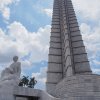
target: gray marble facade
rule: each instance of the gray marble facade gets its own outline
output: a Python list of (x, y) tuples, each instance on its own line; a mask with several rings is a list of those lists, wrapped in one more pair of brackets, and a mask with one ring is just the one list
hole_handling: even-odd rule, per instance
[[(100, 98), (100, 90), (97, 91), (96, 93), (94, 89), (96, 85), (98, 88), (99, 90), (100, 79), (100, 76), (92, 74), (92, 72), (90, 66), (85, 48), (79, 28), (77, 20), (73, 6), (71, 0), (54, 0), (53, 12), (52, 21), (51, 35), (50, 40), (49, 57), (48, 61), (47, 79), (46, 88), (48, 93), (56, 97), (62, 98), (66, 98), (63, 100), (99, 100)], [(98, 96), (97, 98), (95, 94), (99, 95)], [(90, 78), (85, 80), (85, 78), (88, 78), (88, 77)], [(76, 82), (75, 84), (73, 83)]]
[[(81, 36), (78, 24), (74, 10), (71, 0), (54, 0), (53, 14), (52, 19), (52, 23), (51, 34), (50, 41), (49, 58), (48, 66), (47, 79), (47, 91), (51, 91), (51, 89), (53, 90), (56, 84), (58, 84), (64, 77), (71, 76), (78, 73), (87, 73), (85, 72), (91, 73), (91, 71), (89, 63), (87, 56), (87, 55), (84, 44), (83, 43), (82, 36)], [(50, 86), (50, 90), (49, 88)]]

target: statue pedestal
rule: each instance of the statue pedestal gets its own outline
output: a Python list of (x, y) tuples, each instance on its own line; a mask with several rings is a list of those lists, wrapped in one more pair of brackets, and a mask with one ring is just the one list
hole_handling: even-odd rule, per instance
[(11, 86), (3, 86), (1, 87), (0, 85), (0, 100), (15, 100), (15, 96), (13, 94), (13, 87)]
[(33, 100), (31, 99), (36, 100), (61, 100), (61, 99), (53, 97), (44, 91), (36, 89), (22, 87), (16, 86), (3, 86), (1, 87), (0, 88), (0, 100)]

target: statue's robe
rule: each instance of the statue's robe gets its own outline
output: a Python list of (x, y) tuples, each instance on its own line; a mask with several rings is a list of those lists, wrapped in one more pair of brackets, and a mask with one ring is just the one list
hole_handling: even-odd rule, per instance
[(11, 64), (10, 67), (4, 69), (1, 73), (0, 85), (7, 85), (5, 84), (10, 85), (18, 85), (20, 77), (21, 71), (21, 63), (19, 62), (15, 62)]

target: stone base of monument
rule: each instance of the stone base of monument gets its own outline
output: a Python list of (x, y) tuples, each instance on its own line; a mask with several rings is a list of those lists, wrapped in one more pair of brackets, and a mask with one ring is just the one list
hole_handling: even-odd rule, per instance
[(57, 97), (59, 97), (63, 99), (64, 100), (100, 100), (100, 75), (88, 74), (79, 75), (81, 74), (78, 75), (77, 73), (77, 75), (69, 77), (68, 77), (63, 80), (56, 86), (55, 95)]
[(61, 100), (61, 99), (53, 97), (45, 92), (45, 91), (40, 90), (36, 89), (22, 87), (16, 86), (3, 86), (5, 87), (0, 87), (0, 100)]
[[(54, 94), (54, 97), (53, 97), (45, 92), (45, 91), (40, 90), (36, 89), (22, 87), (16, 86), (4, 86), (0, 87), (0, 100), (100, 100), (100, 75), (88, 74), (76, 74), (78, 75), (68, 77), (64, 79), (58, 84), (57, 83), (56, 88), (53, 94)], [(55, 98), (56, 97), (58, 98)]]
[(13, 94), (12, 96), (13, 91), (13, 87), (11, 86), (3, 86), (1, 87), (0, 85), (0, 100), (15, 100)]

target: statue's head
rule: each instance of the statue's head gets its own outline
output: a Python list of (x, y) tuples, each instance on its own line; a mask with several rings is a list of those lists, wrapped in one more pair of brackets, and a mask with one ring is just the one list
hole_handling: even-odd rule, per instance
[(13, 59), (14, 62), (17, 62), (18, 60), (18, 56), (14, 56)]

